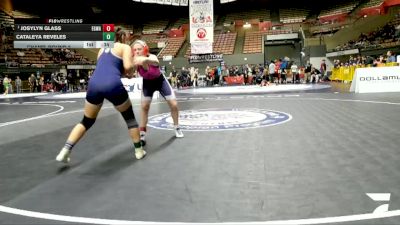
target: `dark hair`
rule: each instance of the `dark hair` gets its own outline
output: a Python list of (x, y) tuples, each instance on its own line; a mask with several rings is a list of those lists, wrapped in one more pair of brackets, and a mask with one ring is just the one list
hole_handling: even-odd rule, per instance
[(115, 42), (123, 43), (123, 38), (124, 38), (126, 34), (125, 31), (123, 31), (120, 27), (118, 28), (117, 28), (115, 36)]

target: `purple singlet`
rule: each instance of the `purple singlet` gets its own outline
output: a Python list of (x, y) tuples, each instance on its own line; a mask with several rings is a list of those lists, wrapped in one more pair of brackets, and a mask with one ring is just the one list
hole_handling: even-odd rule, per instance
[(149, 65), (149, 69), (147, 70), (146, 70), (141, 66), (138, 67), (138, 70), (139, 74), (144, 78), (142, 79), (151, 80), (158, 78), (161, 74), (159, 66), (153, 65)]

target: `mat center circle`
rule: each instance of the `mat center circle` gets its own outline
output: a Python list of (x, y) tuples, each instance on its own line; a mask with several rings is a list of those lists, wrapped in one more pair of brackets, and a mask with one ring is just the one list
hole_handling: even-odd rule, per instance
[[(181, 129), (185, 130), (198, 131), (221, 130), (246, 129), (251, 128), (255, 128), (276, 125), (289, 121), (291, 119), (291, 115), (282, 112), (263, 109), (200, 109), (198, 110), (188, 110), (180, 112), (179, 123)], [(165, 113), (150, 117), (148, 124), (151, 127), (161, 129), (173, 129), (173, 120), (169, 113)]]

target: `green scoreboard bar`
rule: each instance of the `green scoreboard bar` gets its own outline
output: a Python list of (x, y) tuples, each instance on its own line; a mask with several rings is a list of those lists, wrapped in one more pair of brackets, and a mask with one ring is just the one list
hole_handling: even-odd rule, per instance
[(103, 41), (114, 41), (115, 35), (115, 33), (113, 32), (103, 32)]

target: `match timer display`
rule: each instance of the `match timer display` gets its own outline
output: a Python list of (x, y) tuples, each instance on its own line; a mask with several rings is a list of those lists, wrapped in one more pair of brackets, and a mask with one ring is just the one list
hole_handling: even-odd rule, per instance
[(14, 36), (14, 48), (110, 48), (114, 46), (115, 32), (114, 24), (83, 24), (84, 20), (52, 19), (46, 19), (43, 24), (36, 24), (37, 20), (32, 21), (26, 20), (20, 21), (16, 21)]

